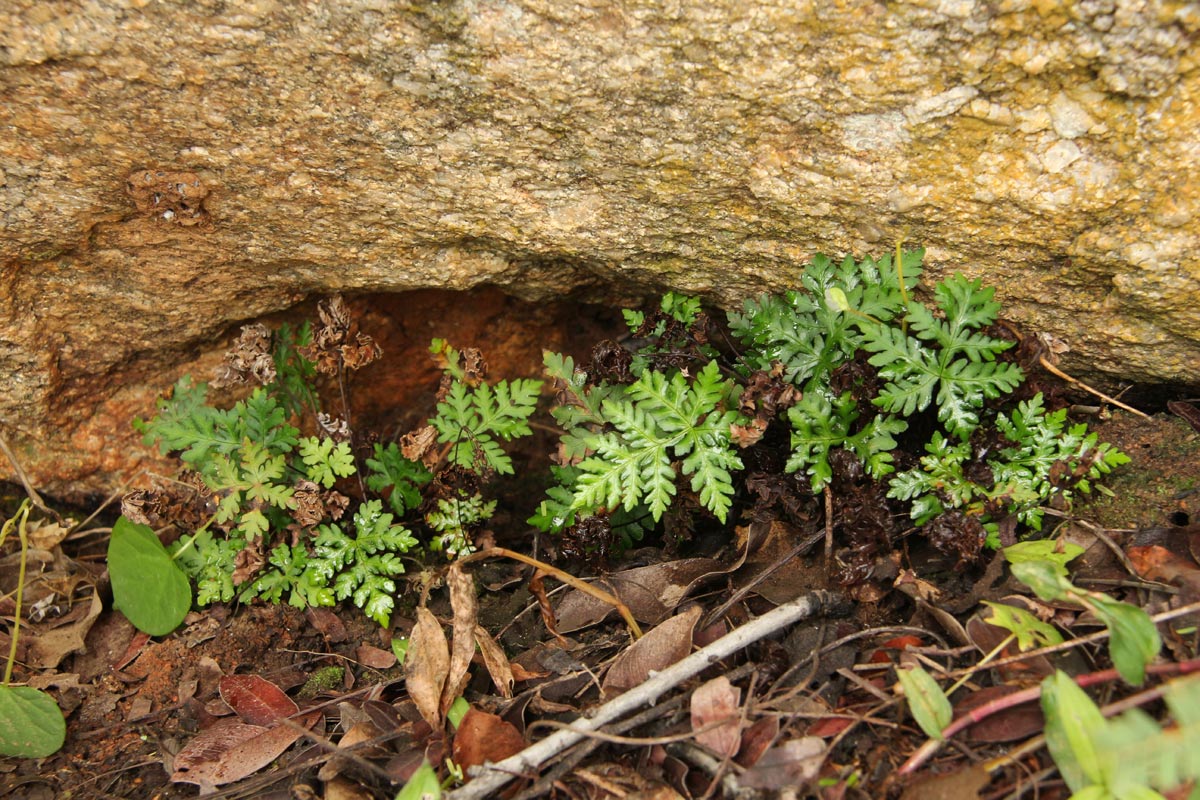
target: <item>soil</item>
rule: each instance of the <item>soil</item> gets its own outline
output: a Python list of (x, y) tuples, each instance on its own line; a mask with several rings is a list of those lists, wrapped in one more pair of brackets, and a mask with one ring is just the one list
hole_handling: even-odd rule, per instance
[[(231, 709), (219, 696), (221, 676), (252, 675), (266, 679), (323, 716), (312, 731), (263, 768), (218, 790), (218, 797), (392, 798), (413, 764), (407, 752), (446, 756), (440, 736), (423, 729), (405, 690), (403, 667), (386, 663), (394, 637), (409, 633), (424, 594), (435, 615), (448, 625), (453, 615), (443, 588), (428, 588), (433, 573), (413, 572), (388, 632), (345, 603), (334, 614), (277, 606), (215, 606), (192, 613), (178, 632), (154, 641), (140, 635), (112, 608), (102, 562), (106, 529), (96, 526), (50, 547), (27, 582), (26, 609), (42, 600), (45, 615), (24, 627), (14, 679), (49, 690), (68, 718), (68, 738), (61, 752), (44, 759), (0, 759), (0, 796), (33, 800), (56, 798), (194, 798), (198, 791), (192, 784), (169, 782), (175, 754)], [(761, 712), (746, 720), (791, 738), (819, 736), (830, 748), (823, 770), (826, 798), (899, 795), (900, 784), (885, 787), (889, 777), (924, 738), (893, 709), (882, 710), (889, 683), (855, 666), (892, 662), (903, 646), (947, 644), (952, 627), (889, 581), (875, 581), (856, 591), (850, 614), (796, 627), (748, 648), (725, 665), (748, 696), (770, 685), (774, 695), (758, 694)], [(386, 351), (414, 353), (422, 367), (357, 377), (352, 388), (361, 423), (392, 436), (427, 415), (437, 375), (422, 352), (432, 334), (454, 328), (459, 346), (485, 345), (495, 374), (537, 375), (542, 347), (584, 355), (588, 346), (616, 330), (619, 319), (601, 314), (580, 315), (566, 304), (539, 312), (499, 293), (480, 293), (468, 313), (453, 294), (432, 292), (359, 301), (363, 327), (375, 333)], [(501, 701), (478, 662), (463, 695), (476, 707), (501, 714), (521, 729), (539, 719), (566, 720), (598, 701), (594, 682), (629, 641), (618, 618), (554, 636), (544, 626), (529, 588), (530, 570), (505, 561), (473, 567), (482, 594), (478, 620), (518, 666), (517, 701)], [(1200, 521), (1200, 434), (1180, 418), (1162, 412), (1147, 420), (1119, 411), (1088, 420), (1102, 441), (1112, 442), (1134, 459), (1071, 511), (1071, 517), (1104, 530), (1119, 548), (1147, 528), (1178, 529)], [(756, 585), (764, 566), (798, 539), (795, 532), (766, 538), (778, 551), (758, 554), (759, 562), (731, 568), (740, 546), (726, 534), (697, 536), (683, 556), (717, 559), (725, 571), (694, 597), (705, 615), (728, 603), (725, 621), (698, 633), (698, 641), (716, 635), (813, 586), (836, 586), (819, 545)], [(594, 748), (547, 796), (596, 798), (701, 796), (707, 787), (706, 770), (690, 753), (640, 741)], [(943, 590), (939, 606), (965, 624), (974, 610), (987, 563), (964, 568), (915, 542), (905, 550), (905, 566)], [(330, 750), (362, 714), (393, 714), (399, 735), (363, 752), (362, 763), (330, 771)], [(96, 595), (104, 608), (87, 626), (84, 647), (40, 656), (31, 649)], [(611, 563), (573, 567), (593, 575), (679, 557), (652, 543)], [(1049, 764), (1044, 752), (996, 774), (979, 796), (1000, 796), (1021, 778), (1021, 770), (1038, 771)], [(659, 737), (689, 731), (686, 700), (681, 713), (665, 703), (663, 719), (623, 735)], [(923, 778), (998, 754), (1006, 745), (975, 741), (970, 758), (952, 750)], [(509, 497), (528, 498), (540, 488), (518, 475), (499, 490)], [(11, 576), (4, 581), (0, 613), (13, 616)], [(880, 713), (880, 724), (847, 726), (847, 717)], [(842, 641), (816, 663), (807, 659), (819, 643)], [(1066, 797), (1061, 784), (1046, 778), (1041, 797)], [(24, 496), (19, 487), (7, 487), (3, 501), (9, 510)], [(1, 572), (9, 571), (15, 547), (6, 542)], [(673, 695), (683, 698), (698, 685), (691, 681)], [(496, 527), (520, 523), (502, 515)]]

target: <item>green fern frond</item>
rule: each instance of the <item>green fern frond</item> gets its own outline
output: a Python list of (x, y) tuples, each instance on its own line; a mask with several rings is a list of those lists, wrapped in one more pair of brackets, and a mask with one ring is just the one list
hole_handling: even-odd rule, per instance
[(395, 583), (391, 578), (404, 572), (403, 564), (398, 555), (407, 552), (419, 544), (407, 529), (393, 523), (393, 515), (382, 511), (382, 501), (373, 500), (363, 504), (353, 517), (354, 536), (350, 536), (340, 527), (333, 525), (319, 525), (308, 569), (327, 582), (333, 580), (334, 594), (338, 600), (349, 598), (382, 626), (387, 627), (394, 604)]
[(236, 556), (246, 545), (245, 539), (239, 536), (217, 537), (207, 528), (203, 528), (194, 534), (182, 536), (170, 549), (173, 559), (197, 585), (196, 604), (202, 607), (215, 602), (230, 602), (234, 597), (235, 589), (232, 579)]
[(255, 580), (243, 589), (239, 596), (240, 602), (248, 602), (254, 599), (275, 603), (281, 602), (286, 597), (288, 604), (298, 608), (332, 606), (335, 602), (334, 594), (325, 581), (308, 568), (309, 557), (303, 545), (292, 547), (282, 542), (272, 550), (268, 559), (268, 568), (264, 569)]
[(810, 477), (813, 494), (818, 493), (831, 481), (833, 473), (828, 456), (834, 448), (842, 448), (855, 454), (872, 477), (880, 478), (894, 471), (892, 452), (896, 446), (895, 436), (907, 429), (906, 421), (885, 415), (877, 416), (859, 431), (852, 432), (860, 415), (852, 395), (848, 391), (832, 401), (820, 393), (807, 394), (787, 412), (792, 426), (791, 443), (792, 453), (785, 467), (787, 472), (804, 471)]
[(675, 496), (676, 468), (673, 459), (678, 458), (681, 475), (690, 476), (693, 488), (700, 492), (702, 504), (723, 522), (729, 510), (734, 489), (730, 470), (740, 470), (743, 464), (731, 445), (730, 426), (741, 418), (735, 411), (723, 410), (723, 405), (736, 403), (736, 392), (732, 382), (722, 378), (718, 364), (711, 360), (691, 381), (682, 371), (669, 376), (649, 369), (624, 391), (625, 399), (604, 401), (603, 414), (616, 430), (584, 437), (585, 445), (594, 454), (580, 463), (572, 510), (594, 513), (597, 509), (622, 507), (628, 511), (644, 501), (655, 521), (659, 520)]
[(347, 477), (356, 473), (355, 461), (348, 442), (335, 442), (329, 438), (307, 437), (299, 442), (299, 453), (305, 466), (305, 471), (309, 479), (327, 488), (331, 488), (339, 477)]
[(887, 383), (873, 402), (888, 412), (908, 416), (927, 408), (936, 401), (938, 418), (952, 434), (964, 440), (979, 424), (978, 412), (985, 400), (1013, 390), (1025, 377), (1018, 365), (994, 361), (997, 355), (1010, 347), (1013, 343), (984, 335), (975, 329), (993, 323), (999, 305), (991, 301), (995, 290), (981, 288), (980, 280), (970, 281), (959, 275), (940, 283), (936, 291), (945, 319), (938, 319), (922, 304), (910, 300), (906, 319), (914, 336), (897, 327), (858, 322), (864, 336), (862, 347), (873, 354), (868, 361), (879, 369), (880, 375)]
[(480, 494), (438, 499), (437, 508), (426, 516), (427, 523), (440, 534), (430, 543), (433, 549), (440, 550), (454, 557), (468, 554), (475, 551), (469, 531), (492, 517), (496, 507), (496, 500), (485, 502)]
[[(452, 384), (445, 400), (437, 405), (437, 415), (429, 421), (439, 431), (439, 442), (452, 444), (448, 457), (451, 463), (472, 470), (490, 469), (499, 474), (513, 474), (511, 460), (496, 441), (496, 436), (506, 441), (532, 433), (526, 421), (534, 410), (542, 381), (530, 379), (517, 379), (510, 382), (503, 380), (493, 386), (485, 383), (471, 389), (459, 380)], [(478, 463), (478, 456), (482, 456), (483, 464)]]
[(420, 488), (432, 480), (432, 474), (420, 464), (404, 457), (398, 445), (393, 442), (385, 446), (378, 443), (374, 445), (374, 458), (368, 458), (365, 463), (370, 472), (366, 477), (366, 485), (372, 491), (380, 494), (387, 493), (388, 502), (395, 513), (401, 517), (422, 503)]

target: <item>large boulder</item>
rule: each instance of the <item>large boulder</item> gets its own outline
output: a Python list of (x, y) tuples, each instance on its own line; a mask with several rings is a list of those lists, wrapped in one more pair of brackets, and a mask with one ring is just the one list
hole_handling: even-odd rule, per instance
[(728, 305), (763, 289), (787, 287), (811, 253), (888, 252), (897, 238), (926, 245), (932, 275), (961, 271), (999, 286), (1007, 315), (1069, 342), (1065, 367), (1095, 381), (1200, 382), (1200, 83), (1197, 5), (1166, 0), (843, 2), (789, 0), (621, 3), (559, 0), (453, 0), (404, 4), (376, 0), (147, 3), (142, 0), (11, 0), (0, 9), (0, 423), (32, 480), (52, 490), (110, 487), (135, 471), (139, 451), (126, 423), (180, 372), (209, 369), (238, 325), (320, 294), (495, 286), (524, 298), (603, 298), (670, 286)]

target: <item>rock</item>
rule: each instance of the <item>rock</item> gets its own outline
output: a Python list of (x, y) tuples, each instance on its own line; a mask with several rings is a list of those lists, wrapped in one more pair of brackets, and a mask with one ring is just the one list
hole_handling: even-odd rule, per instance
[(458, 0), (400, 5), (371, 0), (301, 4), (264, 0), (176, 4), (88, 0), (70, 4), (17, 0), (0, 9), (0, 265), (0, 420), (33, 482), (51, 491), (106, 489), (136, 472), (141, 451), (127, 423), (183, 370), (206, 375), (239, 325), (322, 294), (495, 286), (526, 299), (627, 297), (668, 285), (728, 305), (763, 289), (785, 287), (812, 252), (887, 252), (898, 237), (927, 246), (931, 275), (960, 271), (998, 285), (1009, 316), (1070, 343), (1065, 368), (1093, 381), (1200, 381), (1200, 184), (1193, 175), (1200, 156), (1200, 12), (1193, 2), (1098, 0), (1071, 4), (937, 0), (902, 4), (797, 2), (613, 3), (534, 0)]

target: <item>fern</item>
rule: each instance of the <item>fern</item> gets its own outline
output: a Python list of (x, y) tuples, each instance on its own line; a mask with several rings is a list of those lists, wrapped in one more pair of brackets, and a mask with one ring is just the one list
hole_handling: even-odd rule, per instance
[(418, 542), (405, 527), (392, 524), (393, 515), (382, 512), (382, 501), (372, 500), (363, 504), (353, 518), (354, 535), (350, 536), (339, 527), (332, 525), (319, 525), (312, 558), (308, 568), (327, 582), (333, 581), (334, 594), (339, 601), (349, 598), (370, 617), (384, 627), (388, 626), (394, 605), (395, 582), (391, 579), (405, 571), (399, 555), (416, 547)]
[(262, 538), (271, 525), (263, 509), (269, 505), (284, 510), (294, 507), (293, 488), (280, 482), (286, 469), (285, 458), (281, 455), (270, 455), (266, 447), (257, 442), (246, 440), (241, 449), (241, 461), (236, 463), (230, 456), (220, 455), (212, 460), (210, 474), (202, 476), (213, 493), (222, 496), (214, 520), (218, 525), (236, 521), (236, 528), (248, 539)]
[(348, 442), (335, 442), (328, 438), (307, 437), (299, 442), (299, 453), (305, 466), (305, 471), (309, 479), (327, 488), (331, 488), (339, 477), (347, 477), (356, 473), (355, 462)]
[(860, 415), (852, 396), (848, 391), (832, 402), (821, 393), (814, 392), (804, 396), (801, 401), (787, 411), (792, 425), (791, 443), (792, 453), (786, 465), (787, 472), (805, 471), (810, 477), (813, 494), (818, 493), (832, 480), (833, 471), (828, 457), (834, 448), (845, 449), (858, 457), (867, 473), (876, 478), (881, 478), (894, 470), (891, 452), (896, 446), (894, 436), (907, 429), (907, 423), (892, 416), (876, 416), (859, 431), (851, 433)]
[(234, 597), (235, 589), (232, 579), (236, 556), (246, 545), (245, 539), (239, 536), (217, 537), (206, 527), (191, 535), (182, 536), (170, 549), (173, 558), (197, 584), (196, 604), (203, 607), (214, 602), (230, 602)]
[(911, 515), (916, 524), (924, 524), (950, 507), (989, 519), (988, 505), (998, 503), (1006, 513), (1015, 514), (1020, 522), (1040, 531), (1043, 514), (1042, 506), (1056, 495), (1069, 502), (1075, 491), (1087, 493), (1093, 481), (1130, 459), (1107, 443), (1098, 445), (1096, 433), (1087, 434), (1085, 425), (1066, 426), (1066, 409), (1046, 414), (1042, 394), (1020, 404), (1011, 416), (998, 414), (994, 425), (1011, 444), (986, 461), (993, 478), (992, 486), (983, 486), (966, 477), (966, 467), (974, 458), (969, 441), (952, 442), (936, 431), (917, 467), (894, 476), (887, 496), (912, 502)]
[(309, 557), (304, 547), (300, 545), (292, 547), (285, 543), (281, 543), (272, 550), (268, 560), (269, 568), (265, 570), (239, 594), (239, 600), (244, 603), (256, 599), (276, 603), (281, 602), (285, 594), (288, 604), (298, 608), (332, 606), (335, 602), (334, 593), (315, 571), (309, 568)]
[(181, 459), (202, 474), (210, 473), (213, 465), (219, 456), (235, 455), (247, 439), (259, 445), (272, 455), (289, 453), (298, 443), (298, 430), (286, 423), (286, 414), (280, 403), (263, 388), (256, 389), (248, 399), (238, 402), (232, 409), (222, 410), (206, 405), (207, 383), (194, 384), (186, 375), (177, 382), (171, 398), (158, 400), (157, 406), (159, 413), (148, 422), (137, 419), (133, 423), (136, 430), (144, 434), (145, 444), (152, 445), (157, 439), (164, 454), (179, 451)]
[(888, 322), (904, 309), (907, 292), (916, 286), (921, 271), (922, 249), (903, 254), (901, 271), (894, 268), (891, 255), (876, 261), (868, 257), (859, 262), (849, 257), (838, 264), (818, 253), (800, 277), (801, 290), (789, 291), (784, 296), (766, 295), (745, 302), (743, 313), (729, 313), (730, 330), (749, 348), (744, 359), (750, 369), (770, 370), (776, 361), (782, 365), (784, 379), (806, 391), (828, 391), (830, 372), (852, 358), (865, 339), (855, 323), (863, 319), (877, 323)]
[(675, 495), (675, 459), (679, 459), (680, 473), (691, 478), (691, 488), (699, 495), (701, 503), (724, 523), (730, 508), (734, 489), (730, 470), (740, 470), (743, 465), (730, 443), (730, 425), (742, 419), (737, 412), (721, 408), (737, 399), (734, 383), (723, 379), (716, 361), (710, 361), (691, 382), (681, 371), (669, 378), (661, 372), (647, 370), (636, 382), (625, 388), (623, 400), (606, 400), (603, 405), (604, 417), (612, 423), (616, 431), (589, 435), (586, 439), (587, 448), (595, 453), (581, 462), (572, 507), (575, 511), (622, 507), (630, 511), (644, 499), (655, 522), (659, 520)]
[(431, 543), (431, 547), (456, 557), (474, 552), (469, 530), (491, 518), (496, 508), (496, 500), (484, 502), (481, 496), (477, 493), (471, 496), (462, 496), (450, 499), (442, 498), (437, 501), (437, 509), (426, 516), (427, 524), (440, 534)]
[(888, 412), (910, 416), (929, 407), (936, 399), (938, 417), (950, 432), (964, 440), (979, 424), (978, 410), (985, 400), (1013, 390), (1025, 377), (1019, 365), (995, 362), (996, 355), (1010, 347), (1013, 343), (980, 334), (977, 329), (993, 323), (1000, 306), (992, 301), (994, 288), (982, 289), (980, 280), (970, 281), (960, 274), (937, 285), (936, 294), (945, 318), (939, 319), (924, 305), (910, 300), (906, 320), (915, 337), (900, 328), (855, 319), (865, 336), (862, 346), (873, 354), (869, 360), (887, 383), (874, 402)]
[(458, 379), (452, 383), (445, 401), (438, 404), (437, 415), (429, 421), (439, 431), (439, 442), (452, 444), (447, 458), (452, 463), (473, 471), (491, 470), (499, 474), (513, 474), (512, 462), (495, 438), (510, 440), (532, 433), (526, 421), (534, 410), (542, 382), (534, 379), (517, 379), (511, 382), (503, 380), (493, 386), (484, 383), (472, 389)]
[(288, 416), (301, 416), (308, 411), (315, 414), (321, 409), (315, 389), (316, 368), (314, 363), (300, 354), (299, 348), (310, 346), (312, 342), (312, 324), (306, 321), (296, 329), (284, 322), (274, 334), (273, 359), (276, 371), (276, 379), (265, 388), (277, 400)]
[(423, 501), (419, 489), (431, 481), (433, 475), (420, 464), (404, 457), (398, 445), (393, 442), (385, 446), (378, 443), (374, 445), (374, 458), (368, 458), (365, 463), (370, 472), (366, 477), (366, 485), (371, 491), (381, 494), (387, 493), (388, 502), (396, 515), (402, 517), (409, 511), (417, 507)]

